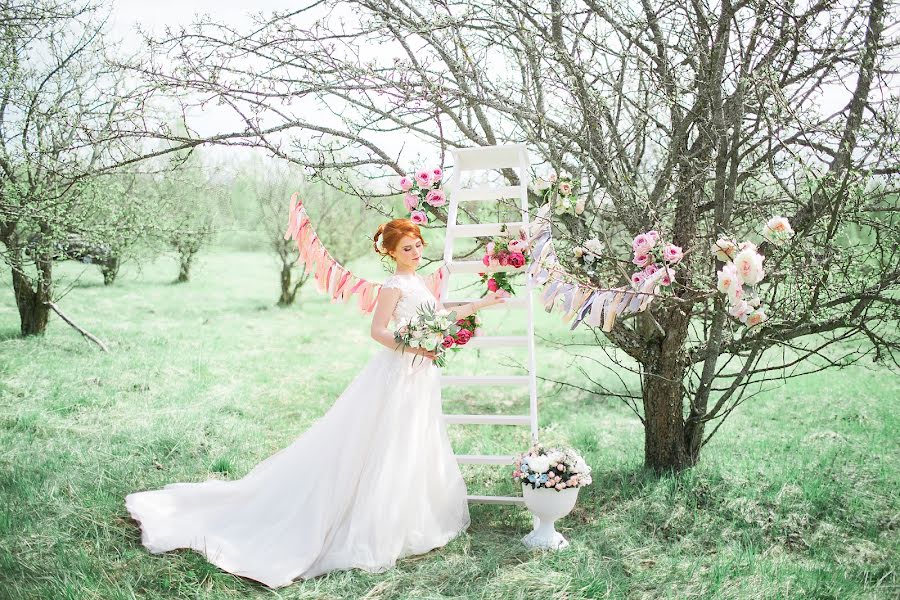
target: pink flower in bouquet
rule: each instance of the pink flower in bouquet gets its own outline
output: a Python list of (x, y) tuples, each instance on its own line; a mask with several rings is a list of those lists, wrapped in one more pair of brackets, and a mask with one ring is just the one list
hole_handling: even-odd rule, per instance
[(442, 346), (445, 348), (449, 348), (452, 347), (455, 342), (453, 337), (448, 335), (446, 336), (445, 336), (442, 342)]
[(745, 322), (748, 327), (753, 327), (762, 323), (769, 319), (762, 309), (758, 309), (748, 315)]
[(464, 345), (471, 339), (472, 335), (470, 331), (465, 329), (461, 329), (456, 335), (455, 341), (459, 345)]
[(486, 266), (490, 266), (491, 262), (491, 257), (489, 254), (485, 254), (482, 259), (482, 263)]
[(640, 287), (643, 282), (645, 281), (646, 277), (643, 272), (634, 272), (631, 277), (631, 282), (635, 288)]
[(507, 247), (510, 252), (517, 253), (523, 253), (527, 245), (525, 241), (520, 239), (513, 239), (508, 243)]
[(487, 282), (487, 287), (489, 291), (494, 292), (498, 290), (499, 286), (495, 278), (490, 278)]
[(404, 197), (404, 203), (408, 211), (413, 211), (417, 209), (419, 203), (419, 199), (418, 195), (410, 193), (406, 193)]
[(655, 264), (649, 264), (644, 268), (643, 272), (646, 278), (656, 273), (659, 269), (659, 267)]
[(421, 211), (416, 210), (411, 213), (410, 218), (414, 224), (427, 224), (428, 220), (426, 214)]
[(432, 182), (432, 172), (425, 170), (417, 171), (415, 177), (420, 187), (429, 187)]
[(441, 180), (443, 175), (443, 172), (441, 168), (437, 168), (432, 169), (432, 177), (433, 181), (437, 182)]
[(674, 271), (670, 268), (666, 268), (666, 273), (660, 278), (660, 284), (664, 286), (670, 286), (676, 280)]
[(428, 192), (425, 201), (432, 206), (436, 207), (444, 205), (446, 202), (446, 197), (444, 191), (439, 189), (435, 189)]
[(639, 255), (648, 254), (655, 243), (652, 239), (645, 234), (640, 234), (635, 237), (632, 244), (632, 248), (635, 255)]
[(649, 254), (641, 253), (643, 254), (636, 254), (634, 257), (632, 262), (639, 267), (644, 267), (651, 263), (651, 258)]
[(493, 241), (486, 243), (486, 252), (489, 256), (494, 254), (495, 244)]
[(405, 176), (400, 178), (399, 184), (402, 191), (406, 192), (410, 190), (415, 182), (409, 177)]
[(500, 266), (507, 266), (509, 257), (509, 253), (504, 251), (500, 251), (496, 256)]
[(663, 252), (663, 256), (665, 261), (671, 264), (675, 264), (679, 262), (683, 257), (683, 253), (682, 248), (673, 244), (667, 244), (664, 248)]

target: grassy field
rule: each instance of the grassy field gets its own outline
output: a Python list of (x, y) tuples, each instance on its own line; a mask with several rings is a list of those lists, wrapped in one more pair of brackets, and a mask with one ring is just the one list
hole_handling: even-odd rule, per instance
[[(298, 307), (277, 309), (274, 264), (267, 255), (222, 251), (202, 258), (189, 285), (171, 285), (176, 266), (164, 259), (139, 271), (126, 269), (116, 285), (107, 289), (91, 267), (60, 304), (75, 320), (110, 344), (111, 353), (101, 353), (56, 318), (42, 339), (21, 339), (9, 284), (0, 301), (0, 599), (347, 598), (897, 598), (900, 593), (900, 377), (884, 368), (821, 373), (763, 393), (736, 412), (706, 449), (700, 466), (677, 477), (655, 477), (641, 470), (643, 440), (639, 421), (621, 403), (542, 383), (541, 439), (569, 443), (584, 451), (595, 472), (594, 485), (583, 490), (574, 513), (557, 524), (572, 546), (558, 553), (529, 552), (519, 542), (531, 524), (524, 508), (473, 506), (471, 529), (445, 547), (404, 561), (387, 573), (339, 572), (275, 591), (220, 571), (190, 550), (152, 556), (139, 544), (139, 531), (124, 511), (125, 494), (179, 481), (240, 477), (257, 462), (286, 445), (322, 414), (377, 348), (368, 338), (368, 321), (352, 307), (333, 306), (307, 288)], [(554, 342), (591, 339), (585, 329), (571, 334), (556, 315), (539, 315), (541, 375), (577, 380), (571, 357)], [(452, 427), (451, 434), (458, 452), (518, 451), (527, 448), (526, 433), (515, 428)], [(519, 412), (525, 404), (520, 392), (468, 390), (446, 396), (446, 411)], [(521, 356), (503, 360), (473, 350), (453, 356), (451, 371), (516, 372)], [(505, 468), (465, 469), (472, 491), (509, 492), (512, 488)], [(84, 268), (69, 262), (60, 268), (62, 287)], [(494, 312), (486, 327), (517, 326)], [(373, 276), (380, 272), (373, 261), (358, 267)]]

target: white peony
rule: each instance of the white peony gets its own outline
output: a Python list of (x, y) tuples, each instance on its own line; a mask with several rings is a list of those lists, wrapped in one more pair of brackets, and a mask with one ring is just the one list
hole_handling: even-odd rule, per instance
[(532, 472), (540, 474), (545, 472), (549, 470), (551, 462), (549, 457), (546, 456), (530, 457), (528, 461), (529, 468)]

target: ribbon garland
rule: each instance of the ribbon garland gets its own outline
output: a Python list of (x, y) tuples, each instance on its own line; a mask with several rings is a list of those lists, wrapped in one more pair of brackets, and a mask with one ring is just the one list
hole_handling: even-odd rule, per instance
[[(617, 317), (627, 313), (638, 313), (646, 310), (656, 295), (660, 281), (670, 267), (665, 266), (646, 279), (639, 288), (624, 286), (613, 288), (600, 288), (578, 282), (576, 278), (561, 267), (553, 243), (549, 214), (551, 206), (548, 202), (540, 209), (528, 228), (529, 250), (531, 261), (526, 270), (533, 282), (541, 291), (541, 301), (547, 313), (562, 307), (563, 322), (572, 321), (571, 331), (583, 322), (593, 327), (601, 327), (604, 332), (611, 332)], [(376, 305), (382, 285), (355, 276), (330, 255), (315, 232), (298, 193), (291, 195), (289, 222), (284, 238), (296, 241), (299, 253), (298, 262), (302, 262), (307, 273), (315, 273), (315, 287), (320, 293), (327, 294), (334, 303), (343, 303), (358, 295), (358, 308), (365, 314), (371, 313)], [(444, 265), (424, 279), (429, 290), (437, 298), (448, 275), (448, 268)]]
[[(333, 303), (343, 303), (349, 301), (354, 295), (358, 296), (358, 307), (366, 315), (374, 310), (382, 285), (357, 277), (337, 262), (328, 252), (315, 232), (298, 193), (294, 193), (290, 199), (289, 222), (283, 239), (295, 241), (299, 252), (298, 262), (303, 264), (306, 272), (314, 274), (316, 291), (328, 295)], [(448, 274), (447, 267), (443, 266), (424, 279), (428, 288), (436, 297)]]
[(530, 251), (531, 261), (526, 272), (532, 276), (532, 282), (542, 290), (541, 300), (547, 313), (557, 308), (562, 308), (564, 322), (573, 321), (570, 330), (574, 330), (582, 321), (593, 327), (601, 327), (604, 332), (610, 332), (614, 326), (616, 318), (624, 314), (642, 312), (648, 307), (657, 293), (657, 287), (669, 267), (665, 266), (647, 278), (639, 288), (625, 286), (614, 288), (600, 288), (578, 282), (576, 278), (561, 267), (553, 243), (549, 215), (551, 206), (549, 202), (540, 209), (529, 227)]

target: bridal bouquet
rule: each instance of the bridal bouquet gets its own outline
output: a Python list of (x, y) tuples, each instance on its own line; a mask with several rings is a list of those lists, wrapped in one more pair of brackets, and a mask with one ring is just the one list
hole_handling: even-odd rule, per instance
[(415, 318), (400, 326), (394, 333), (394, 338), (398, 345), (398, 349), (402, 347), (419, 348), (436, 353), (434, 364), (439, 367), (445, 366), (444, 351), (450, 346), (445, 343), (448, 338), (454, 340), (460, 329), (455, 317), (455, 313), (446, 311), (438, 311), (434, 306), (426, 304), (421, 306)]
[(562, 449), (552, 448), (546, 449), (539, 445), (535, 445), (530, 451), (517, 457), (514, 463), (515, 467), (512, 476), (517, 481), (537, 489), (542, 487), (555, 489), (559, 491), (568, 488), (576, 488), (592, 484), (591, 469), (582, 457), (572, 448)]

